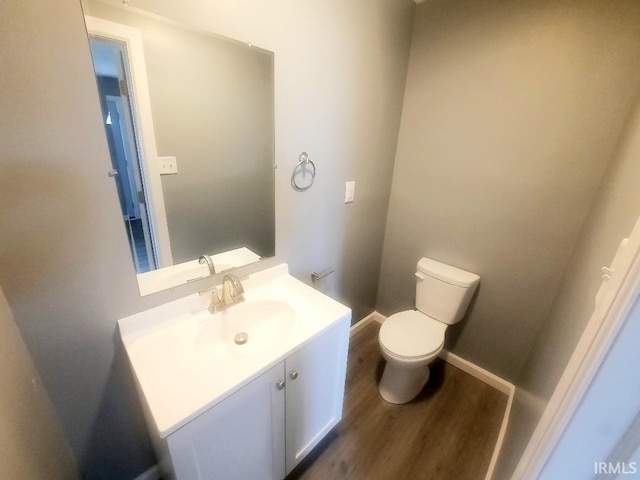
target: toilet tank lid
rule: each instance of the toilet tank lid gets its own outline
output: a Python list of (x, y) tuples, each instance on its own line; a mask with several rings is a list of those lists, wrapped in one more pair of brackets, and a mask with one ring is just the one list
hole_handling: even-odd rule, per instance
[(481, 278), (477, 274), (466, 271), (437, 261), (424, 257), (419, 260), (417, 267), (418, 271), (422, 273), (447, 283), (461, 287), (467, 288), (477, 284)]

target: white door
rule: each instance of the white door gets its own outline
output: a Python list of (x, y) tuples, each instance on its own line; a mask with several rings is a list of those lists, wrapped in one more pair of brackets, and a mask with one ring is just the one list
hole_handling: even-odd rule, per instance
[(288, 357), (285, 362), (286, 374), (286, 473), (288, 474), (306, 455), (342, 418), (349, 334), (349, 318), (340, 321), (318, 337)]
[[(640, 404), (638, 400), (638, 359), (637, 338), (640, 333), (640, 219), (638, 218), (631, 234), (623, 240), (610, 266), (603, 268), (603, 282), (596, 296), (594, 311), (519, 462), (511, 479), (534, 478), (538, 479), (561, 478), (612, 478), (617, 473), (637, 475), (635, 459), (640, 449), (640, 436), (637, 431), (640, 415)], [(574, 469), (567, 474), (567, 467)]]
[(284, 426), (285, 392), (283, 388), (284, 364), (280, 363), (168, 437), (167, 441), (176, 479), (181, 480), (281, 480), (285, 477), (284, 450)]

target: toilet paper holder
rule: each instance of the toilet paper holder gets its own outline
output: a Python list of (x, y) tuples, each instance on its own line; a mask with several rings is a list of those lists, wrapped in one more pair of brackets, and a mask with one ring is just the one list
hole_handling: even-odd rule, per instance
[(311, 277), (314, 282), (318, 281), (325, 277), (334, 272), (334, 268), (333, 267), (329, 267), (319, 272), (312, 271), (311, 276)]

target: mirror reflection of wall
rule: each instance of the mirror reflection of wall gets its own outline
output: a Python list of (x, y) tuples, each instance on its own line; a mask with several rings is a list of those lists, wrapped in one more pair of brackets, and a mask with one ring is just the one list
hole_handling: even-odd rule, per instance
[[(174, 264), (191, 261), (203, 254), (212, 255), (244, 247), (261, 257), (273, 256), (275, 252), (273, 69), (273, 54), (255, 47), (190, 29), (128, 9), (94, 0), (84, 2), (86, 14), (137, 29), (141, 32), (157, 157), (175, 157), (177, 173), (161, 175), (161, 189), (170, 241), (170, 252)], [(153, 221), (145, 222), (144, 179), (136, 184), (136, 169), (118, 167), (118, 176), (130, 176), (133, 188), (120, 188), (121, 205), (130, 236), (133, 226), (145, 232), (144, 224), (149, 224), (153, 235)], [(138, 273), (145, 271), (145, 253), (149, 270), (154, 268), (154, 248), (135, 249), (135, 241), (130, 241)], [(102, 100), (105, 121), (120, 100), (114, 91)], [(110, 85), (117, 90), (117, 83), (102, 72), (98, 77), (100, 86)], [(147, 170), (144, 163), (161, 159), (142, 159), (141, 171)], [(108, 142), (113, 149), (116, 142), (111, 138)], [(133, 123), (136, 123), (134, 98)], [(119, 111), (128, 109), (122, 103)]]

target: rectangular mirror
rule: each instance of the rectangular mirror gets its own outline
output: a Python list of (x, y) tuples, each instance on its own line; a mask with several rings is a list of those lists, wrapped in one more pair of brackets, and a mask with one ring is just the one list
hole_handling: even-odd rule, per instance
[(210, 267), (201, 255), (210, 255), (216, 274), (275, 255), (273, 53), (253, 46), (187, 27), (115, 2), (83, 0), (84, 9), (112, 166), (108, 173), (117, 189), (130, 247), (130, 252), (137, 274), (141, 294), (145, 295), (210, 275)]

